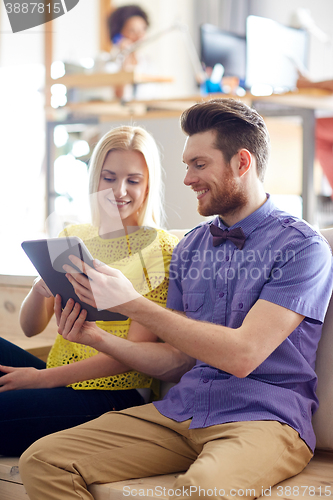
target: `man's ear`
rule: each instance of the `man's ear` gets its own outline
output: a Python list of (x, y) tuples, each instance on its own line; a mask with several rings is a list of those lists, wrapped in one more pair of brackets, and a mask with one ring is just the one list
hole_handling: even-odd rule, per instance
[(243, 148), (238, 151), (237, 155), (239, 164), (238, 165), (238, 172), (240, 177), (247, 173), (253, 164), (253, 156), (247, 149)]

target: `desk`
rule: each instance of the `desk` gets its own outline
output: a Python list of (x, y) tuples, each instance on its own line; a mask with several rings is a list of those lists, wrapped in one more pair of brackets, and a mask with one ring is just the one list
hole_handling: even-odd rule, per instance
[(303, 211), (303, 218), (311, 224), (316, 224), (316, 204), (313, 177), (313, 171), (315, 156), (315, 131), (316, 111), (321, 110), (329, 111), (333, 116), (333, 95), (325, 91), (299, 91), (299, 92), (259, 97), (252, 97), (252, 106), (263, 116), (299, 116), (302, 120), (303, 131), (302, 152), (302, 189)]

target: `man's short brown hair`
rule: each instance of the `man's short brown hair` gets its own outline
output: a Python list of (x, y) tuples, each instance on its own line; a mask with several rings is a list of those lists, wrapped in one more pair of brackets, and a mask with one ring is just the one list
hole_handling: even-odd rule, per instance
[(230, 163), (231, 158), (242, 148), (246, 149), (256, 157), (257, 173), (260, 180), (263, 182), (270, 151), (270, 142), (269, 135), (264, 120), (256, 111), (240, 101), (228, 98), (222, 98), (198, 103), (183, 112), (181, 116), (181, 126), (183, 131), (189, 136), (211, 130), (216, 131), (216, 148), (221, 151), (226, 162)]

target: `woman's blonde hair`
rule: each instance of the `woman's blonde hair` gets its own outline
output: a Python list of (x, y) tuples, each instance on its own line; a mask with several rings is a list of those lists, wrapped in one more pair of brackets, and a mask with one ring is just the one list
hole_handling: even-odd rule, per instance
[(140, 211), (138, 223), (141, 226), (160, 227), (164, 219), (162, 169), (159, 151), (156, 143), (151, 134), (141, 127), (137, 126), (120, 126), (109, 131), (101, 138), (95, 147), (90, 161), (89, 176), (89, 188), (92, 222), (94, 225), (99, 226), (100, 222), (100, 213), (97, 201), (97, 197), (92, 195), (98, 191), (102, 168), (107, 155), (111, 150), (137, 151), (143, 154), (148, 170), (148, 193)]

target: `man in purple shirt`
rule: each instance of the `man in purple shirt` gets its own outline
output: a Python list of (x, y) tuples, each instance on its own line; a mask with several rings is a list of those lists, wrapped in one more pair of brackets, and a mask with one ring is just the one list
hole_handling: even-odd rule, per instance
[(176, 480), (170, 497), (256, 498), (274, 484), (300, 472), (310, 460), (316, 442), (310, 420), (318, 404), (316, 396), (315, 354), (332, 286), (332, 262), (330, 250), (325, 240), (306, 223), (276, 208), (264, 190), (263, 181), (269, 150), (269, 138), (263, 119), (245, 104), (231, 99), (220, 99), (197, 104), (182, 114), (182, 128), (188, 136), (183, 157), (187, 170), (184, 182), (196, 193), (199, 214), (216, 217), (191, 230), (175, 249), (170, 269), (170, 286), (166, 310), (140, 296), (119, 271), (96, 264), (96, 268), (87, 271), (94, 284), (93, 294), (84, 275), (70, 274), (69, 278), (80, 298), (95, 306), (107, 298), (108, 305), (123, 303), (114, 308), (157, 334), (165, 343), (134, 343), (110, 335), (85, 321), (85, 311), (77, 312), (70, 303), (62, 312), (56, 311), (60, 331), (65, 339), (89, 345), (136, 369), (167, 381), (179, 381), (162, 400), (145, 406), (107, 414), (92, 422), (39, 440), (26, 451), (21, 460), (20, 470), (28, 493), (33, 500), (92, 498), (86, 487), (90, 484), (184, 471)]

